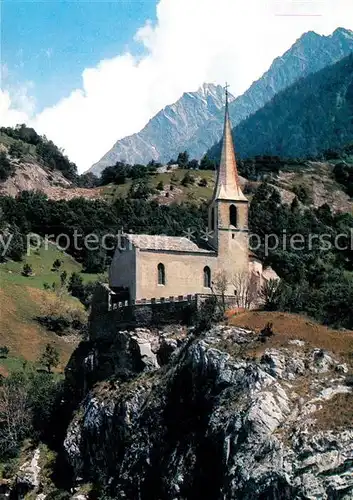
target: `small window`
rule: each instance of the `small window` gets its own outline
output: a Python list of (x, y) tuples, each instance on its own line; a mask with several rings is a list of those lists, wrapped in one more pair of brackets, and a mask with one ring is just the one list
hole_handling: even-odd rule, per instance
[(215, 229), (215, 209), (216, 208), (212, 207), (211, 212), (211, 231), (214, 231)]
[(237, 209), (235, 205), (231, 205), (229, 209), (229, 215), (230, 225), (237, 227)]
[(159, 264), (158, 265), (158, 284), (161, 285), (165, 285), (165, 266), (161, 263)]
[(211, 271), (209, 267), (207, 266), (206, 266), (203, 271), (204, 283), (204, 287), (209, 288), (211, 287)]

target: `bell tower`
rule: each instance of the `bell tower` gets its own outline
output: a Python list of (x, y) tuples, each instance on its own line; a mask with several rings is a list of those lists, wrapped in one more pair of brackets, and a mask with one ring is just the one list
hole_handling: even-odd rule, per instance
[(241, 189), (238, 174), (229, 114), (229, 105), (228, 86), (226, 86), (226, 102), (224, 128), (221, 158), (214, 191), (209, 207), (208, 225), (211, 236), (208, 243), (218, 252), (218, 267), (231, 275), (244, 271), (248, 272), (249, 260), (248, 255), (249, 251), (248, 232), (248, 201)]

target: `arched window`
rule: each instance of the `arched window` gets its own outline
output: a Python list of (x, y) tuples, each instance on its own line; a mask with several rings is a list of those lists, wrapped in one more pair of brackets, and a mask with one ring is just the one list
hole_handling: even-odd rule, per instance
[(216, 224), (215, 209), (213, 206), (211, 209), (211, 231), (214, 231), (216, 228)]
[(211, 271), (209, 267), (207, 265), (205, 268), (204, 266), (203, 275), (204, 287), (209, 288), (211, 287)]
[(235, 205), (230, 205), (229, 211), (229, 215), (230, 225), (232, 225), (235, 227), (237, 227), (237, 209)]
[(158, 284), (161, 285), (165, 285), (165, 266), (161, 263), (159, 264), (158, 265)]

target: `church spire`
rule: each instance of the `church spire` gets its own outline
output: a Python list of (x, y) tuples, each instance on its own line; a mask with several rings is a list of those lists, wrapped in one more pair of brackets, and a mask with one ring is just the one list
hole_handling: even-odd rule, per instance
[(237, 200), (246, 200), (246, 198), (242, 192), (240, 186), (234, 148), (229, 111), (229, 101), (228, 84), (225, 88), (226, 96), (225, 116), (221, 159), (218, 171), (214, 195), (214, 199)]

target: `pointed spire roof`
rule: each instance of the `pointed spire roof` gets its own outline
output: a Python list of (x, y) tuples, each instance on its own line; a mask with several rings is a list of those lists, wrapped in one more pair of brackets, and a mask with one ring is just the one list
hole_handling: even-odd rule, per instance
[(229, 111), (228, 86), (226, 86), (226, 100), (225, 117), (223, 138), (221, 158), (220, 165), (218, 171), (214, 195), (214, 199), (236, 200), (247, 201), (247, 199), (242, 192), (240, 185), (236, 161), (232, 133)]

